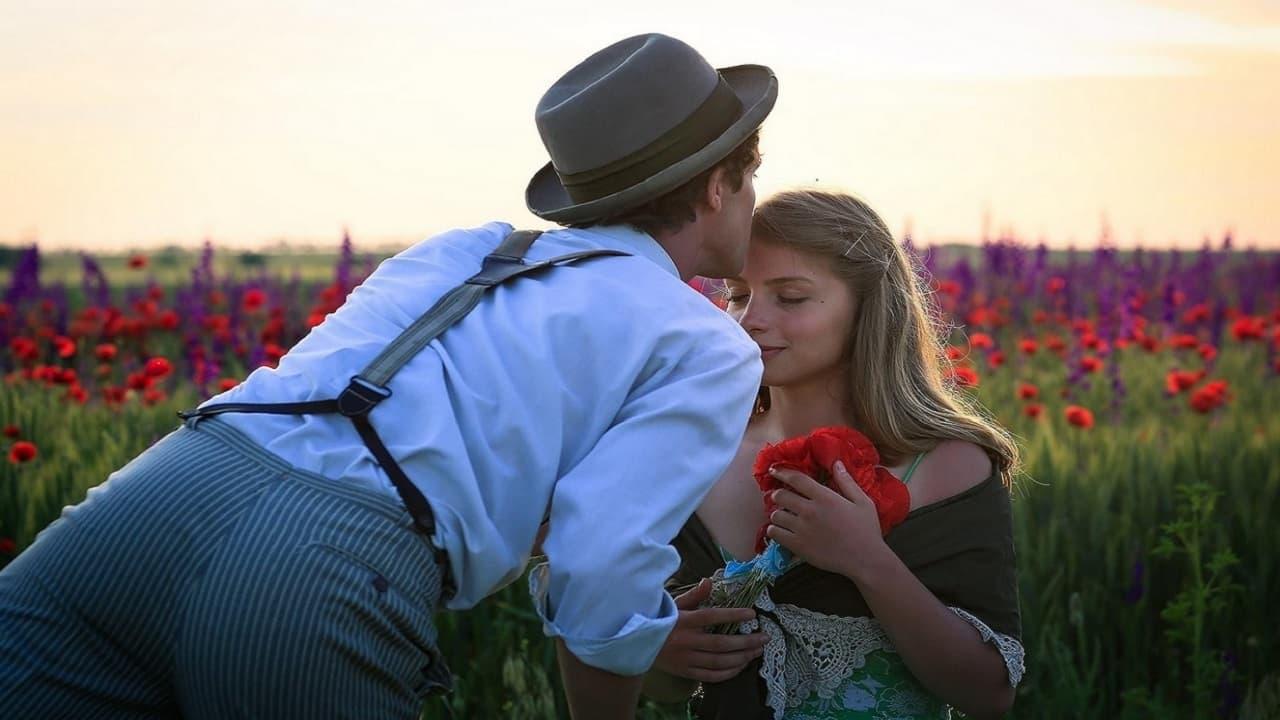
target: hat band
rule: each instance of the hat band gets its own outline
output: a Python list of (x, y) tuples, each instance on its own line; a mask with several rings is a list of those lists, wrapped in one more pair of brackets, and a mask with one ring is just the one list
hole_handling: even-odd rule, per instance
[(557, 173), (570, 198), (577, 204), (593, 201), (619, 192), (635, 185), (693, 154), (724, 133), (741, 115), (743, 103), (721, 75), (718, 84), (706, 100), (684, 120), (644, 147), (606, 165), (582, 172), (569, 174)]

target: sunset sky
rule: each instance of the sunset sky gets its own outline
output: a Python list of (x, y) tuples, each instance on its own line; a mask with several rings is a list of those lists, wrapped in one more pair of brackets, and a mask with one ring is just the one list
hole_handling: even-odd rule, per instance
[(523, 208), (527, 178), (546, 160), (531, 115), (541, 93), (564, 71), (601, 46), (638, 32), (663, 31), (691, 43), (718, 67), (751, 62), (772, 65), (780, 79), (779, 103), (764, 128), (760, 194), (808, 184), (851, 191), (869, 200), (897, 232), (910, 228), (919, 243), (979, 239), (985, 226), (1056, 246), (1094, 246), (1105, 222), (1119, 246), (1192, 247), (1233, 228), (1238, 244), (1280, 249), (1280, 0), (1026, 2), (901, 0), (896, 2), (702, 2), (655, 0), (633, 3), (579, 2), (232, 0), (199, 3), (187, 0), (7, 0), (0, 4), (0, 244), (36, 241), (48, 248), (142, 249), (169, 243), (244, 246), (280, 239), (334, 244), (346, 226), (359, 244), (403, 244), (448, 228), (501, 219), (527, 227), (547, 227)]

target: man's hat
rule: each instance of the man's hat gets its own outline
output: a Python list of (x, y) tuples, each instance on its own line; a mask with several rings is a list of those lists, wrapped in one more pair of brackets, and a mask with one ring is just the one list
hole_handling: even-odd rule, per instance
[(541, 98), (534, 117), (551, 161), (534, 175), (525, 192), (528, 209), (541, 218), (565, 224), (594, 221), (638, 206), (675, 189), (721, 160), (760, 126), (776, 101), (777, 81), (771, 69), (756, 64), (715, 69), (691, 46), (662, 34), (646, 34), (625, 39), (597, 52), (565, 74)]

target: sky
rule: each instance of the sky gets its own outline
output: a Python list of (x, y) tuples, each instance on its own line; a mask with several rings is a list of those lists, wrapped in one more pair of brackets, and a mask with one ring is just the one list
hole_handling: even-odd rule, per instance
[(1194, 247), (1231, 231), (1238, 246), (1280, 247), (1280, 0), (1078, 0), (1068, 3), (927, 0), (788, 2), (649, 0), (643, 3), (380, 0), (374, 4), (337, 0), (131, 0), (6, 0), (0, 4), (0, 244), (39, 242), (41, 247), (132, 251), (170, 244), (248, 247), (275, 242), (336, 244), (345, 227), (360, 245), (404, 245), (446, 229), (500, 219), (527, 228), (549, 227), (524, 209), (524, 185), (546, 158), (532, 118), (539, 97), (563, 72), (602, 46), (639, 32), (664, 32), (692, 44), (716, 67), (755, 62), (776, 70), (779, 100), (761, 135), (765, 160), (756, 185), (761, 198), (789, 187), (812, 186), (849, 191), (866, 199), (896, 231), (923, 243), (977, 240), (1000, 233), (1057, 247), (1093, 247), (1104, 236), (1120, 247)]

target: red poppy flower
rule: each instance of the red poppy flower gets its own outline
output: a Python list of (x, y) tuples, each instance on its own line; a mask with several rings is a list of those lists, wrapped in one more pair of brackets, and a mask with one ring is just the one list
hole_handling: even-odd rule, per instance
[(96, 346), (95, 351), (95, 357), (100, 361), (105, 362), (109, 362), (117, 356), (118, 352), (118, 347), (112, 343), (104, 343)]
[(8, 424), (3, 427), (3, 434), (4, 436), (12, 439), (20, 437), (20, 430), (16, 424)]
[(156, 321), (156, 326), (164, 330), (175, 330), (179, 325), (180, 319), (176, 311), (172, 310), (164, 310), (159, 316)]
[(1023, 407), (1023, 413), (1028, 417), (1034, 419), (1039, 418), (1043, 412), (1043, 405), (1036, 403), (1029, 403)]
[(1087, 373), (1097, 373), (1103, 366), (1103, 362), (1095, 356), (1087, 355), (1082, 358), (1080, 364), (1082, 370)]
[(1213, 345), (1206, 343), (1199, 346), (1198, 352), (1204, 361), (1211, 362), (1216, 356), (1218, 351)]
[(1182, 320), (1183, 324), (1190, 325), (1206, 321), (1210, 318), (1210, 309), (1207, 303), (1200, 303), (1193, 306), (1183, 313)]
[(1166, 390), (1171, 394), (1177, 394), (1192, 387), (1204, 377), (1205, 373), (1203, 370), (1197, 371), (1182, 371), (1174, 369), (1168, 372), (1166, 376)]
[(287, 352), (286, 349), (275, 343), (266, 343), (263, 347), (263, 351), (267, 359), (274, 363), (278, 362), (283, 356)]
[(146, 267), (148, 263), (148, 258), (142, 254), (135, 254), (128, 259), (128, 267), (132, 269), (141, 269)]
[(1038, 397), (1039, 393), (1038, 387), (1033, 384), (1027, 383), (1020, 383), (1017, 390), (1017, 394), (1020, 399), (1025, 400), (1034, 399)]
[(1001, 320), (997, 313), (989, 308), (983, 306), (979, 306), (972, 309), (966, 317), (967, 324), (974, 326), (983, 326), (987, 325), (1000, 324)]
[(153, 406), (164, 400), (165, 396), (164, 392), (154, 388), (149, 388), (143, 392), (143, 403), (148, 406)]
[(339, 286), (336, 281), (321, 290), (320, 295), (321, 301), (326, 304), (336, 302), (338, 295), (341, 291)]
[(260, 309), (266, 303), (266, 295), (264, 291), (258, 288), (251, 288), (244, 293), (242, 300), (242, 307), (247, 312), (252, 313)]
[(998, 368), (1002, 366), (1005, 360), (1005, 356), (1003, 351), (996, 350), (990, 353), (987, 358), (988, 365), (992, 368)]
[(77, 346), (74, 340), (64, 336), (57, 336), (54, 340), (54, 344), (57, 355), (61, 358), (65, 359), (73, 357), (76, 354)]
[(37, 448), (33, 443), (26, 441), (17, 441), (11, 446), (8, 457), (11, 464), (19, 464), (28, 462), (34, 459), (37, 455)]
[(101, 391), (105, 402), (109, 404), (121, 404), (125, 401), (127, 389), (123, 387), (104, 387)]
[(1196, 349), (1200, 345), (1200, 341), (1197, 336), (1189, 334), (1178, 334), (1170, 337), (1169, 344), (1176, 349)]
[(126, 379), (125, 384), (128, 389), (140, 391), (150, 388), (154, 384), (155, 379), (146, 375), (145, 372), (135, 372), (129, 374)]
[(1084, 429), (1092, 428), (1094, 424), (1094, 417), (1091, 411), (1081, 406), (1072, 405), (1065, 408), (1065, 417), (1069, 424)]
[(1038, 343), (1033, 339), (1022, 339), (1019, 343), (1019, 350), (1025, 355), (1032, 356), (1038, 351)]
[(965, 354), (962, 349), (953, 345), (949, 345), (946, 350), (946, 355), (948, 360), (955, 361), (963, 358)]
[(154, 378), (162, 378), (169, 374), (172, 370), (172, 365), (165, 357), (153, 357), (148, 360), (143, 371), (147, 377)]
[(979, 332), (970, 336), (970, 344), (971, 348), (982, 349), (989, 349), (994, 346), (994, 342), (990, 335)]
[(203, 323), (205, 329), (215, 333), (229, 330), (230, 326), (230, 320), (229, 316), (222, 314), (212, 314), (204, 318)]
[(231, 378), (222, 378), (219, 382), (219, 390), (223, 392), (227, 391), (235, 387), (239, 384), (238, 380)]
[(85, 404), (88, 400), (88, 393), (81, 385), (75, 384), (68, 389), (67, 398), (70, 400), (79, 404)]
[(973, 369), (965, 367), (956, 367), (948, 370), (943, 377), (953, 381), (958, 387), (978, 387), (980, 380), (978, 375)]
[(1146, 335), (1141, 335), (1138, 339), (1139, 343), (1146, 352), (1153, 353), (1158, 351), (1160, 346), (1159, 340), (1157, 338)]
[(1234, 338), (1239, 341), (1256, 340), (1260, 340), (1264, 337), (1265, 329), (1265, 321), (1263, 317), (1259, 316), (1245, 316), (1238, 319), (1233, 322), (1231, 331)]
[(1062, 291), (1065, 287), (1066, 283), (1065, 279), (1059, 276), (1056, 276), (1049, 279), (1046, 284), (1046, 289), (1049, 294), (1056, 294)]
[(1223, 380), (1215, 380), (1194, 391), (1190, 398), (1190, 404), (1195, 411), (1203, 414), (1210, 412), (1226, 403), (1228, 394), (1228, 383)]
[(1066, 343), (1058, 335), (1049, 335), (1044, 341), (1047, 348), (1056, 353), (1062, 353), (1066, 348)]
[(10, 347), (14, 354), (19, 360), (26, 361), (35, 361), (39, 356), (39, 347), (35, 341), (26, 337), (19, 336), (14, 338), (10, 342)]
[(6, 537), (0, 537), (0, 555), (10, 556), (14, 554), (16, 550), (16, 543), (12, 538)]

